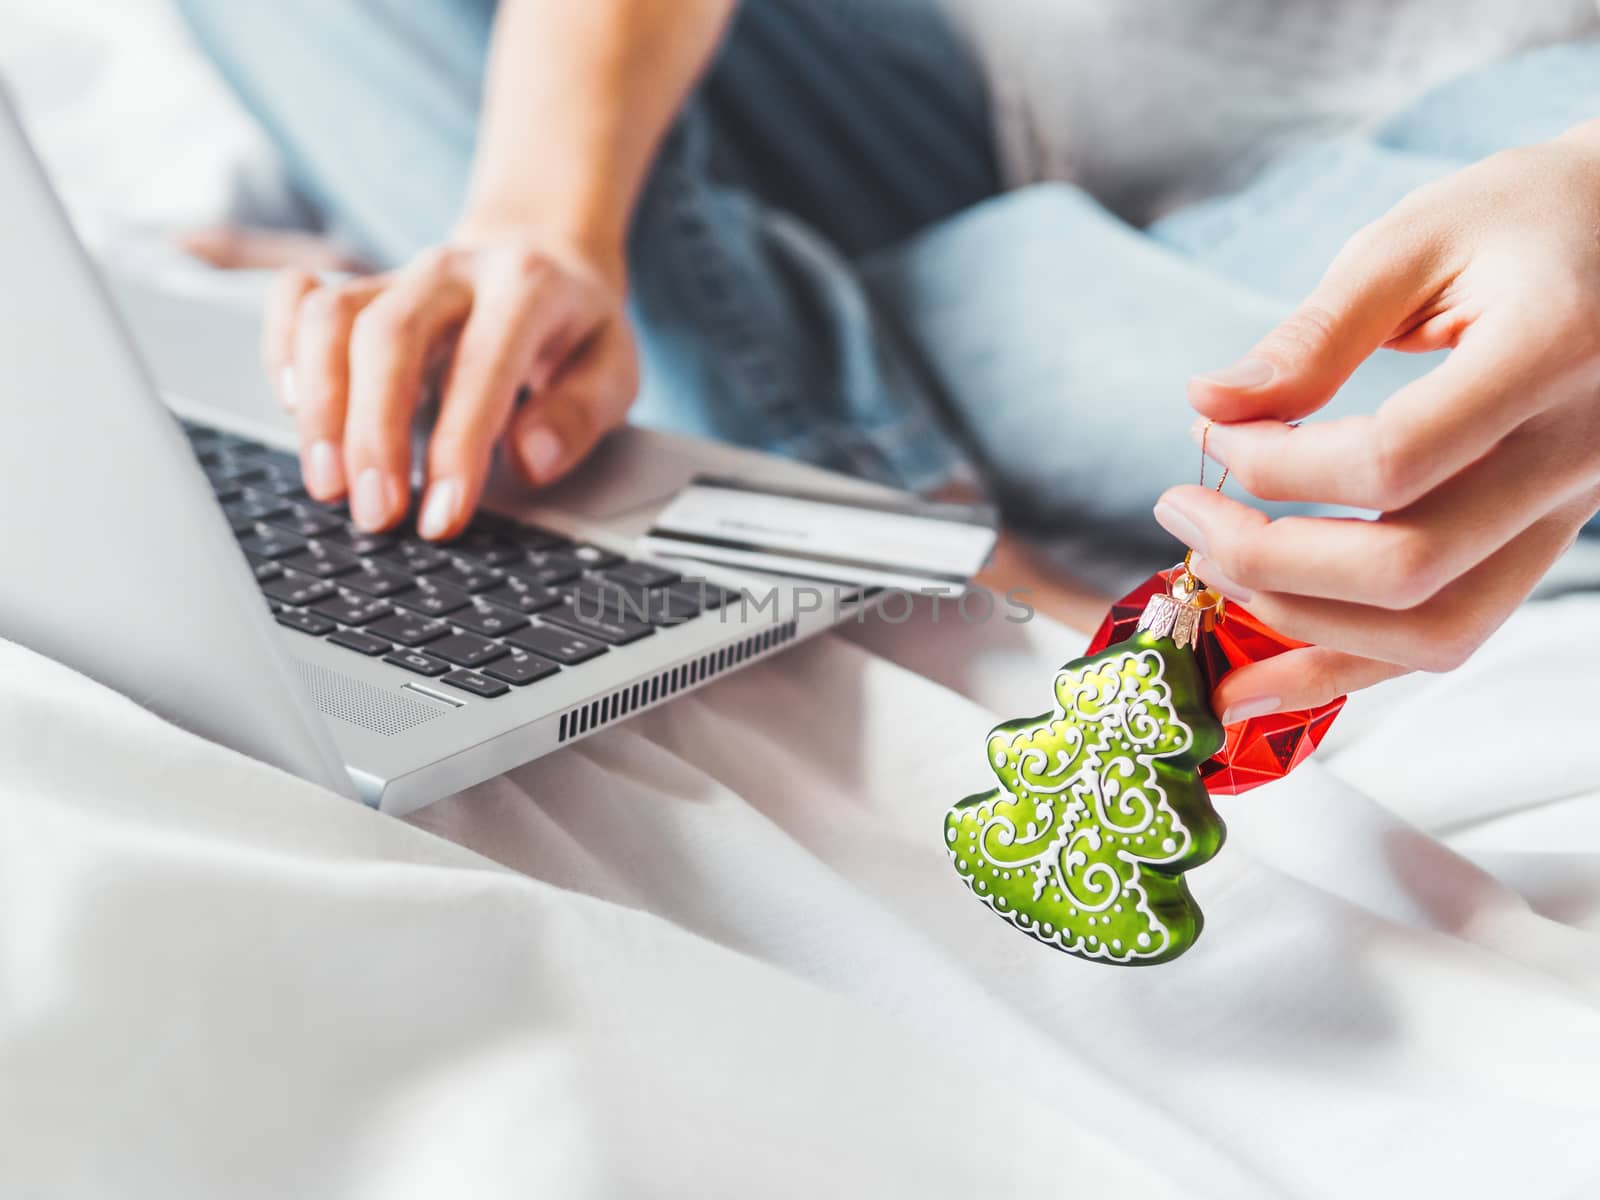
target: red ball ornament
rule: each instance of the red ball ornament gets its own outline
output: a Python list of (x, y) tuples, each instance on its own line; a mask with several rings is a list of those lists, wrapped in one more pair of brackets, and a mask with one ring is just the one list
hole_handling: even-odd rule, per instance
[[(1236, 795), (1285, 775), (1314, 753), (1346, 701), (1343, 696), (1317, 708), (1250, 718), (1226, 727), (1225, 747), (1200, 767), (1201, 777), (1210, 794)], [(1196, 652), (1209, 689), (1213, 689), (1234, 669), (1306, 645), (1272, 631), (1242, 607), (1229, 602), (1223, 622), (1202, 635)], [(1112, 606), (1085, 653), (1093, 654), (1132, 635), (1151, 595), (1167, 592), (1178, 567), (1155, 575)]]

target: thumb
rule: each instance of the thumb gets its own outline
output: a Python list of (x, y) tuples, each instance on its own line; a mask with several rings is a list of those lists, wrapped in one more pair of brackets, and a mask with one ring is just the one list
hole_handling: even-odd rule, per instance
[(1437, 290), (1433, 280), (1434, 255), (1427, 243), (1390, 229), (1387, 218), (1355, 235), (1343, 248), (1311, 295), (1239, 361), (1225, 368), (1194, 377), (1187, 387), (1191, 405), (1203, 415), (1223, 423), (1270, 418), (1293, 421), (1323, 407), (1368, 356), (1410, 325), (1414, 316)]

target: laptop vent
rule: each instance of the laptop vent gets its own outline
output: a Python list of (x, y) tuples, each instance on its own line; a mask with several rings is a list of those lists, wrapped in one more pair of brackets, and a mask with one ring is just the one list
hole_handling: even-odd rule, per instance
[(662, 671), (654, 676), (563, 713), (559, 721), (558, 744), (586, 735), (641, 708), (652, 705), (791, 641), (797, 634), (797, 622), (791, 621), (771, 628), (732, 645)]
[(296, 660), (299, 671), (317, 709), (322, 713), (385, 737), (400, 734), (445, 714), (447, 710), (427, 704), (303, 660)]

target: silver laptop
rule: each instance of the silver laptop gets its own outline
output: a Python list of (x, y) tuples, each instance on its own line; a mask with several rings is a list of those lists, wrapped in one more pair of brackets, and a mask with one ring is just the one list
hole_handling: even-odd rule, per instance
[[(820, 606), (777, 578), (697, 567), (687, 579), (672, 564), (642, 561), (629, 548), (657, 511), (691, 476), (704, 471), (816, 482), (815, 470), (632, 428), (612, 438), (574, 478), (530, 503), (525, 494), (503, 489), (457, 544), (435, 547), (405, 533), (372, 537), (355, 530), (342, 507), (316, 504), (300, 489), (292, 432), (257, 379), (254, 313), (192, 302), (127, 285), (118, 293), (137, 340), (121, 324), (106, 286), (79, 245), (10, 107), (0, 103), (0, 635), (80, 670), (189, 730), (390, 812), (403, 813), (579, 739), (855, 615), (860, 596), (847, 590)], [(843, 493), (878, 491), (827, 475)]]

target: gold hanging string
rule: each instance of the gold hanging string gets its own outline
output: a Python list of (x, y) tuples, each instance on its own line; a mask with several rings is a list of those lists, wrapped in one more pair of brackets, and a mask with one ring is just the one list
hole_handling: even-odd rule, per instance
[[(1199, 486), (1205, 486), (1205, 478), (1207, 455), (1207, 447), (1210, 431), (1215, 423), (1215, 419), (1208, 419), (1202, 433), (1200, 453)], [(1214, 490), (1220, 493), (1228, 476), (1229, 468), (1224, 466), (1222, 476), (1216, 485)]]
[[(1215, 419), (1208, 419), (1203, 429), (1200, 448), (1199, 486), (1205, 487), (1205, 480), (1208, 442), (1210, 430), (1215, 423)], [(1195, 551), (1191, 548), (1187, 552), (1183, 561), (1183, 571), (1192, 578), (1190, 567)], [(1229, 469), (1225, 464), (1221, 476), (1213, 490), (1220, 493), (1228, 477)]]

